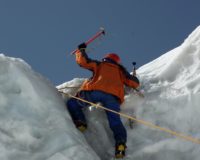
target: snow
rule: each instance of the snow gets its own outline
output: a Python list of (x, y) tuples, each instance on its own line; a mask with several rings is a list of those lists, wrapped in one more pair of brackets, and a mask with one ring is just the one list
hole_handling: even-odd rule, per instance
[[(61, 95), (48, 79), (37, 73), (25, 62), (21, 59), (8, 57), (0, 53), (0, 154), (0, 160), (64, 160), (108, 160), (113, 159), (114, 149), (114, 141), (104, 111), (91, 106), (84, 111), (88, 120), (88, 130), (84, 133), (80, 133), (74, 126), (66, 109), (65, 102), (69, 97), (65, 95)], [(198, 83), (200, 80), (200, 27), (197, 27), (180, 46), (164, 54), (160, 57), (138, 69), (137, 74), (142, 84), (140, 89), (144, 94), (146, 98), (141, 98), (132, 90), (126, 88), (126, 93), (125, 101), (121, 108), (121, 112), (152, 123), (161, 127), (170, 129), (176, 132), (191, 136), (200, 140), (199, 126), (200, 116), (200, 110), (199, 106), (200, 102), (200, 84)], [(129, 127), (127, 118), (121, 118), (128, 132), (127, 155), (125, 159), (136, 160), (199, 160), (200, 145), (174, 136), (159, 130), (148, 127), (142, 124), (137, 123), (133, 130)], [(83, 81), (83, 78), (76, 78), (56, 87), (60, 89), (66, 87), (63, 91), (74, 95)]]
[(10, 58), (1, 54), (0, 57), (0, 127), (0, 159), (3, 160), (45, 160), (55, 160), (72, 159), (77, 160), (84, 156), (87, 159), (99, 159), (90, 146), (88, 146), (85, 140), (82, 136), (74, 127), (69, 116), (62, 98), (53, 85), (46, 79), (32, 70), (30, 66), (20, 59)]

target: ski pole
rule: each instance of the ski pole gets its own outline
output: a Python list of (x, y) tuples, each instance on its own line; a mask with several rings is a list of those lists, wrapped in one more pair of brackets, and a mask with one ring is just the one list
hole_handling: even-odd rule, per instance
[[(105, 35), (105, 31), (104, 28), (100, 28), (100, 31), (99, 31), (92, 37), (87, 41), (85, 43), (87, 46), (89, 44), (102, 35)], [(75, 50), (70, 53), (73, 54), (78, 50), (76, 48)]]

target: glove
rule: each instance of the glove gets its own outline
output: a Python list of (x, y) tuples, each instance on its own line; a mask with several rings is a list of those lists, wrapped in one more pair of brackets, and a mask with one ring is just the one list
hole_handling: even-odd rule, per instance
[(82, 44), (78, 45), (78, 49), (81, 50), (85, 50), (87, 46), (85, 43), (80, 43)]

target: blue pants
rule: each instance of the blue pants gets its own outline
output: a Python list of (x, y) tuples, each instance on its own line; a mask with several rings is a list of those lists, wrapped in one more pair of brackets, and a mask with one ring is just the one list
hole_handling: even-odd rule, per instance
[[(117, 98), (117, 97), (114, 96), (110, 94), (100, 91), (81, 91), (78, 97), (79, 97), (91, 102), (96, 103), (100, 102), (103, 106), (109, 109), (119, 112), (120, 110), (120, 104)], [(126, 129), (125, 128), (122, 123), (119, 115), (108, 111), (106, 111), (106, 112), (110, 127), (113, 132), (116, 144), (122, 143), (126, 143), (127, 137)], [(85, 115), (84, 114), (82, 110), (82, 108), (88, 106), (88, 104), (80, 101), (76, 99), (72, 98), (70, 98), (67, 102), (67, 107), (70, 114), (73, 120), (73, 121), (80, 120), (86, 123)]]

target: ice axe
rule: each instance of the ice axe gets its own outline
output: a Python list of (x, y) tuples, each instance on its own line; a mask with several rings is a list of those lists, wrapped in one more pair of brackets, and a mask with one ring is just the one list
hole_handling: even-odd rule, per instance
[[(101, 27), (100, 30), (101, 31), (99, 31), (87, 41), (86, 40), (85, 44), (88, 45), (96, 39), (102, 35), (105, 35), (105, 29)], [(75, 49), (75, 50), (70, 53), (73, 54), (79, 49)]]
[[(136, 76), (136, 62), (132, 62), (133, 68), (133, 74), (131, 75)], [(136, 91), (136, 92), (140, 97), (144, 98), (144, 94), (142, 94), (140, 90), (135, 88), (134, 90)]]
[[(128, 119), (130, 128), (132, 129), (136, 126), (136, 122), (131, 119)], [(133, 67), (132, 76), (136, 76), (136, 62), (132, 62)], [(138, 95), (143, 98), (144, 98), (144, 96), (141, 92), (140, 90), (135, 88), (134, 90), (136, 91), (137, 95)], [(131, 115), (135, 118), (137, 117), (135, 115)]]

